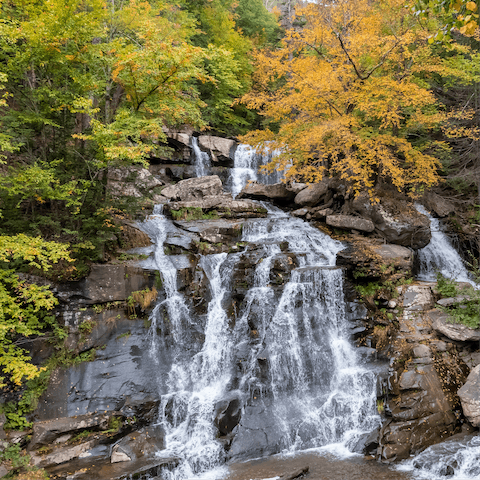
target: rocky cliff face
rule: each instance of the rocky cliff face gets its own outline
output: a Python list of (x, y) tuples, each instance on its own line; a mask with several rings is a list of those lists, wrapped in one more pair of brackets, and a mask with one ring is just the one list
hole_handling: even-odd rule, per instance
[[(227, 253), (236, 256), (230, 271), (231, 287), (221, 301), (233, 331), (247, 304), (252, 310), (244, 325), (249, 341), (235, 346), (238, 360), (235, 384), (253, 357), (258, 386), (268, 378), (272, 352), (264, 348), (261, 300), (252, 303), (251, 290), (258, 281), (259, 266), (268, 259), (269, 267), (262, 282), (269, 286), (274, 304), (279, 302), (293, 272), (306, 265), (306, 252), (293, 251), (280, 236), (261, 242), (244, 235), (252, 220), (267, 217), (269, 206), (258, 202), (266, 200), (290, 212), (292, 217), (308, 220), (316, 231), (329, 233), (344, 242), (344, 248), (338, 252), (337, 263), (344, 271), (348, 330), (365, 362), (375, 363), (380, 371), (376, 396), (382, 426), (359, 440), (355, 448), (387, 462), (404, 459), (462, 430), (474, 433), (478, 425), (478, 367), (466, 381), (470, 368), (478, 364), (478, 331), (458, 333), (458, 329), (439, 318), (439, 310), (432, 310), (438, 297), (434, 283), (411, 282), (415, 250), (426, 246), (430, 239), (429, 221), (404, 198), (379, 191), (380, 203), (373, 203), (366, 197), (351, 198), (343, 185), (327, 180), (316, 186), (248, 183), (235, 200), (217, 175), (188, 179), (190, 165), (182, 164), (174, 175), (173, 166), (161, 161), (148, 172), (136, 169), (134, 178), (142, 180), (135, 190), (122, 184), (128, 176), (113, 171), (109, 187), (118, 195), (132, 195), (160, 185), (149, 178), (153, 175), (166, 186), (153, 200), (164, 205), (162, 212), (173, 221), (161, 242), (175, 272), (175, 288), (198, 319), (206, 318), (213, 293), (209, 287), (209, 272), (201, 261), (201, 254)], [(32, 417), (33, 437), (19, 440), (29, 447), (35, 464), (62, 478), (120, 479), (132, 475), (161, 475), (162, 470), (176, 468), (179, 458), (158, 455), (164, 448), (164, 431), (152, 427), (160, 413), (174, 415), (174, 405), (162, 404), (162, 378), (167, 378), (171, 365), (170, 348), (175, 342), (172, 323), (165, 305), (170, 295), (169, 286), (157, 273), (158, 261), (140, 226), (132, 223), (130, 227), (131, 247), (149, 257), (141, 262), (93, 265), (89, 276), (82, 281), (54, 286), (62, 304), (57, 313), (69, 331), (65, 346), (77, 353), (94, 352), (90, 361), (65, 369), (56, 370)], [(225, 458), (240, 459), (278, 452), (284, 446), (268, 402), (246, 404), (237, 393), (215, 404), (214, 427)], [(235, 142), (199, 137), (199, 146), (210, 153), (215, 168), (231, 167)], [(185, 134), (172, 134), (170, 143), (178, 148), (177, 161), (185, 161), (189, 139)], [(200, 349), (207, 332), (190, 324), (188, 349)], [(154, 335), (156, 342), (164, 342), (165, 356), (152, 356), (147, 335)], [(34, 356), (39, 362), (52, 350), (46, 345), (34, 347)], [(150, 313), (155, 307), (165, 320), (152, 330)], [(268, 230), (281, 220), (273, 218)]]

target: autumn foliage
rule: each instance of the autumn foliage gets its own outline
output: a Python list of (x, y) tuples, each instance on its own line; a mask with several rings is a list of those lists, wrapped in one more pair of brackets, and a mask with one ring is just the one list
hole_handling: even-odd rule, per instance
[[(260, 148), (279, 149), (283, 152), (269, 168), (287, 169), (287, 179), (311, 182), (318, 181), (324, 176), (338, 176), (349, 183), (355, 192), (362, 190), (371, 192), (377, 182), (388, 182), (399, 190), (414, 192), (438, 182), (439, 157), (449, 149), (439, 139), (438, 132), (446, 120), (446, 113), (433, 94), (429, 81), (436, 76), (461, 74), (461, 69), (450, 62), (445, 62), (435, 54), (430, 41), (433, 32), (420, 24), (410, 8), (402, 0), (388, 0), (374, 3), (366, 0), (340, 0), (329, 4), (309, 4), (297, 13), (297, 19), (304, 23), (304, 28), (288, 31), (281, 48), (259, 51), (256, 56), (256, 88), (242, 98), (248, 107), (257, 109), (267, 118), (268, 128), (250, 133), (244, 139)], [(463, 57), (469, 54), (468, 49), (461, 47), (449, 56)]]

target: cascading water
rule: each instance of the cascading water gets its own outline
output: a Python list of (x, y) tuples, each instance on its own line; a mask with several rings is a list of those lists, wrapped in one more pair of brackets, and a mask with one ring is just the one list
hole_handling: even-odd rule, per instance
[(196, 137), (192, 137), (192, 148), (195, 158), (195, 164), (194, 162), (196, 177), (200, 177), (209, 175), (210, 170), (211, 166), (209, 154), (201, 150), (198, 144), (198, 140)]
[[(361, 364), (348, 338), (343, 291), (343, 273), (335, 264), (336, 253), (343, 248), (341, 244), (299, 219), (274, 214), (266, 219), (253, 219), (245, 222), (242, 241), (249, 242), (245, 253), (202, 256), (199, 264), (209, 282), (210, 297), (206, 315), (194, 317), (177, 288), (175, 267), (163, 250), (167, 232), (174, 227), (157, 211), (144, 226), (156, 242), (155, 260), (163, 280), (165, 295), (152, 312), (152, 329), (149, 337), (151, 352), (169, 360), (171, 367), (158, 382), (161, 399), (159, 422), (165, 433), (165, 450), (160, 454), (178, 457), (181, 461), (175, 470), (164, 475), (170, 480), (223, 477), (226, 452), (222, 443), (216, 438), (218, 433), (215, 421), (219, 404), (233, 398), (240, 402), (241, 414), (228, 455), (241, 457), (283, 451), (294, 451), (340, 443), (348, 447), (362, 434), (375, 428), (380, 423), (376, 409), (375, 374)], [(248, 289), (236, 315), (227, 312), (233, 273), (241, 256), (250, 252), (260, 257), (254, 271), (253, 285)], [(271, 281), (276, 262), (285, 259), (285, 243), (291, 258), (296, 258), (289, 281), (279, 287)], [(252, 426), (265, 425), (267, 440), (255, 450), (258, 438), (251, 436)], [(158, 329), (170, 339), (162, 342), (154, 340)]]
[(231, 172), (230, 179), (231, 190), (233, 197), (236, 197), (249, 181), (256, 181), (265, 184), (272, 184), (280, 182), (283, 176), (283, 172), (278, 172), (264, 173), (260, 171), (260, 167), (267, 164), (274, 158), (277, 153), (276, 150), (267, 154), (258, 154), (250, 145), (240, 144), (235, 151), (234, 162), (234, 167)]
[(446, 235), (442, 232), (439, 220), (434, 218), (427, 212), (423, 206), (416, 204), (416, 210), (430, 218), (430, 225), (432, 236), (430, 243), (425, 248), (418, 250), (418, 258), (420, 266), (420, 270), (418, 276), (419, 280), (436, 281), (436, 273), (441, 273), (444, 277), (458, 281), (465, 282), (471, 282), (471, 278), (458, 252), (454, 249)]

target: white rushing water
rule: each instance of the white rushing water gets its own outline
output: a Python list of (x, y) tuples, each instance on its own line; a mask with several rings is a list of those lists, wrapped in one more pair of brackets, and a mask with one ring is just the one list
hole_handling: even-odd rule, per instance
[(398, 466), (398, 470), (413, 473), (415, 479), (422, 480), (443, 480), (447, 478), (451, 480), (478, 480), (480, 477), (480, 436), (476, 436), (461, 442), (454, 440), (446, 441), (440, 444), (430, 447), (412, 459), (405, 462)]
[(432, 217), (423, 206), (417, 204), (416, 209), (430, 219), (430, 225), (432, 236), (430, 243), (425, 248), (418, 250), (418, 258), (420, 265), (420, 270), (418, 276), (419, 280), (436, 281), (436, 273), (441, 273), (444, 277), (461, 282), (471, 282), (471, 277), (466, 268), (463, 261), (458, 253), (451, 244), (448, 238), (441, 229), (440, 223), (438, 219)]
[(196, 177), (200, 177), (209, 175), (211, 166), (210, 158), (208, 153), (202, 151), (199, 146), (197, 137), (192, 137), (192, 148), (195, 158), (195, 164), (194, 162)]
[(234, 167), (231, 171), (229, 183), (230, 183), (233, 197), (235, 198), (245, 186), (248, 181), (254, 181), (265, 184), (270, 184), (279, 183), (283, 177), (283, 172), (276, 171), (269, 173), (261, 172), (260, 168), (270, 162), (278, 154), (276, 151), (266, 154), (262, 154), (256, 153), (254, 149), (250, 146), (245, 144), (240, 144), (235, 151), (234, 162)]
[[(155, 263), (163, 279), (164, 296), (152, 312), (152, 324), (148, 340), (151, 353), (162, 359), (155, 362), (163, 373), (159, 383), (161, 402), (158, 421), (164, 431), (166, 448), (159, 454), (180, 458), (179, 467), (163, 475), (170, 480), (224, 478), (226, 453), (215, 423), (219, 404), (233, 398), (240, 400), (241, 416), (229, 453), (245, 451), (266, 435), (270, 439), (251, 454), (286, 452), (337, 445), (336, 451), (347, 451), (361, 435), (374, 429), (380, 423), (376, 408), (375, 374), (360, 362), (347, 332), (342, 269), (335, 267), (336, 255), (343, 245), (299, 219), (289, 217), (273, 209), (268, 219), (251, 219), (244, 224), (242, 241), (249, 242), (245, 253), (207, 255), (200, 258), (199, 265), (209, 283), (209, 299), (206, 315), (194, 316), (177, 285), (177, 272), (174, 264), (164, 252), (163, 244), (174, 227), (157, 209), (145, 224), (145, 229), (156, 242)], [(257, 258), (251, 285), (236, 313), (226, 312), (231, 304), (232, 277), (242, 256)], [(293, 268), (289, 280), (284, 282), (285, 262)], [(278, 262), (283, 262), (280, 278), (275, 269)], [(265, 429), (260, 436), (252, 426)], [(287, 243), (289, 254), (281, 253)], [(157, 331), (165, 338), (159, 341)]]

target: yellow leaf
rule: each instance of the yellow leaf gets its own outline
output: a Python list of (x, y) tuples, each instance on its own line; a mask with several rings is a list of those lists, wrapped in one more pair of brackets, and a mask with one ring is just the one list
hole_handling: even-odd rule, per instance
[(473, 12), (477, 11), (478, 7), (476, 3), (473, 1), (468, 1), (466, 5), (466, 9), (467, 9)]

